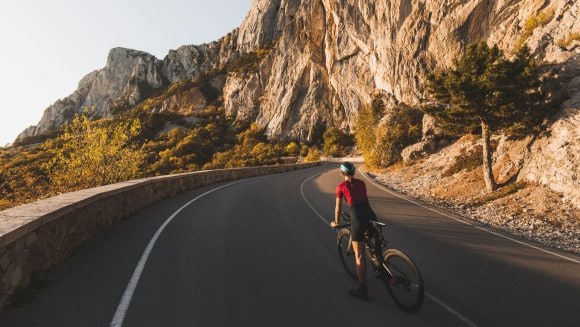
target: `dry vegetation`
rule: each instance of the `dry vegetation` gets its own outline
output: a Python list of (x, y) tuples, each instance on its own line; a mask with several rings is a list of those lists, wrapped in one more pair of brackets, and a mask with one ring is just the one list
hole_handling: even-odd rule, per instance
[[(481, 164), (477, 165), (469, 158), (481, 144), (480, 139), (471, 135), (467, 135), (454, 144), (441, 150), (429, 157), (408, 165), (400, 163), (387, 168), (373, 171), (376, 179), (387, 186), (412, 196), (446, 208), (463, 216), (506, 231), (562, 249), (578, 253), (580, 252), (580, 210), (562, 201), (561, 195), (542, 185), (520, 181), (509, 183), (492, 193), (483, 192), (484, 184)], [(501, 165), (497, 161), (494, 169)]]

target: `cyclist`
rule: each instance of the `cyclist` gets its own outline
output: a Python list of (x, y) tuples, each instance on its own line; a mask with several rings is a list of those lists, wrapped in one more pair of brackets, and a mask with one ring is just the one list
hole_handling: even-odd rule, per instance
[(330, 223), (331, 227), (338, 226), (341, 210), (342, 197), (348, 203), (348, 209), (351, 219), (351, 232), (352, 244), (354, 249), (357, 274), (359, 283), (358, 288), (348, 291), (351, 295), (362, 300), (368, 300), (368, 290), (366, 280), (366, 260), (364, 252), (364, 235), (365, 231), (369, 230), (371, 225), (370, 220), (376, 220), (376, 216), (369, 204), (365, 183), (361, 180), (354, 178), (355, 171), (355, 167), (351, 162), (346, 162), (340, 165), (340, 171), (345, 180), (336, 187), (336, 204), (334, 221)]

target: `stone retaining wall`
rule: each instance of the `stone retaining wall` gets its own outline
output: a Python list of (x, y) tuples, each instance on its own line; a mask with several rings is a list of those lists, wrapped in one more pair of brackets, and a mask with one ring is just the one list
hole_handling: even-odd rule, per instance
[(320, 163), (305, 163), (258, 167), (205, 171), (140, 179), (60, 195), (0, 212), (0, 313), (18, 288), (25, 288), (30, 282), (32, 275), (50, 268), (69, 256), (82, 244), (121, 219), (127, 217), (144, 206), (165, 198), (196, 188), (220, 182), (313, 167)]

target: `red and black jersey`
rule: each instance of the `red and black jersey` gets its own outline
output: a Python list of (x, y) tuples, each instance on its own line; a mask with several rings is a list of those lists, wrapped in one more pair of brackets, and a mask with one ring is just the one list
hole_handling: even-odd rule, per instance
[(368, 203), (368, 199), (367, 195), (366, 186), (364, 182), (358, 179), (352, 178), (351, 181), (345, 181), (341, 183), (337, 186), (336, 193), (336, 197), (340, 198), (344, 197), (346, 201), (349, 206), (357, 205), (365, 203)]

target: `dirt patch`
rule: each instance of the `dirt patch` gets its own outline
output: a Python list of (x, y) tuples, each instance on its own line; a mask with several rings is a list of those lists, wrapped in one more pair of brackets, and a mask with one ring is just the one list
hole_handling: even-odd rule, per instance
[(580, 210), (564, 200), (563, 196), (540, 184), (520, 182), (507, 183), (493, 193), (485, 193), (482, 169), (480, 165), (474, 165), (474, 152), (479, 146), (480, 141), (473, 137), (465, 137), (454, 144), (426, 158), (408, 165), (398, 164), (383, 170), (371, 172), (371, 176), (386, 186), (411, 196), (445, 208), (467, 218), (552, 247), (580, 254)]

